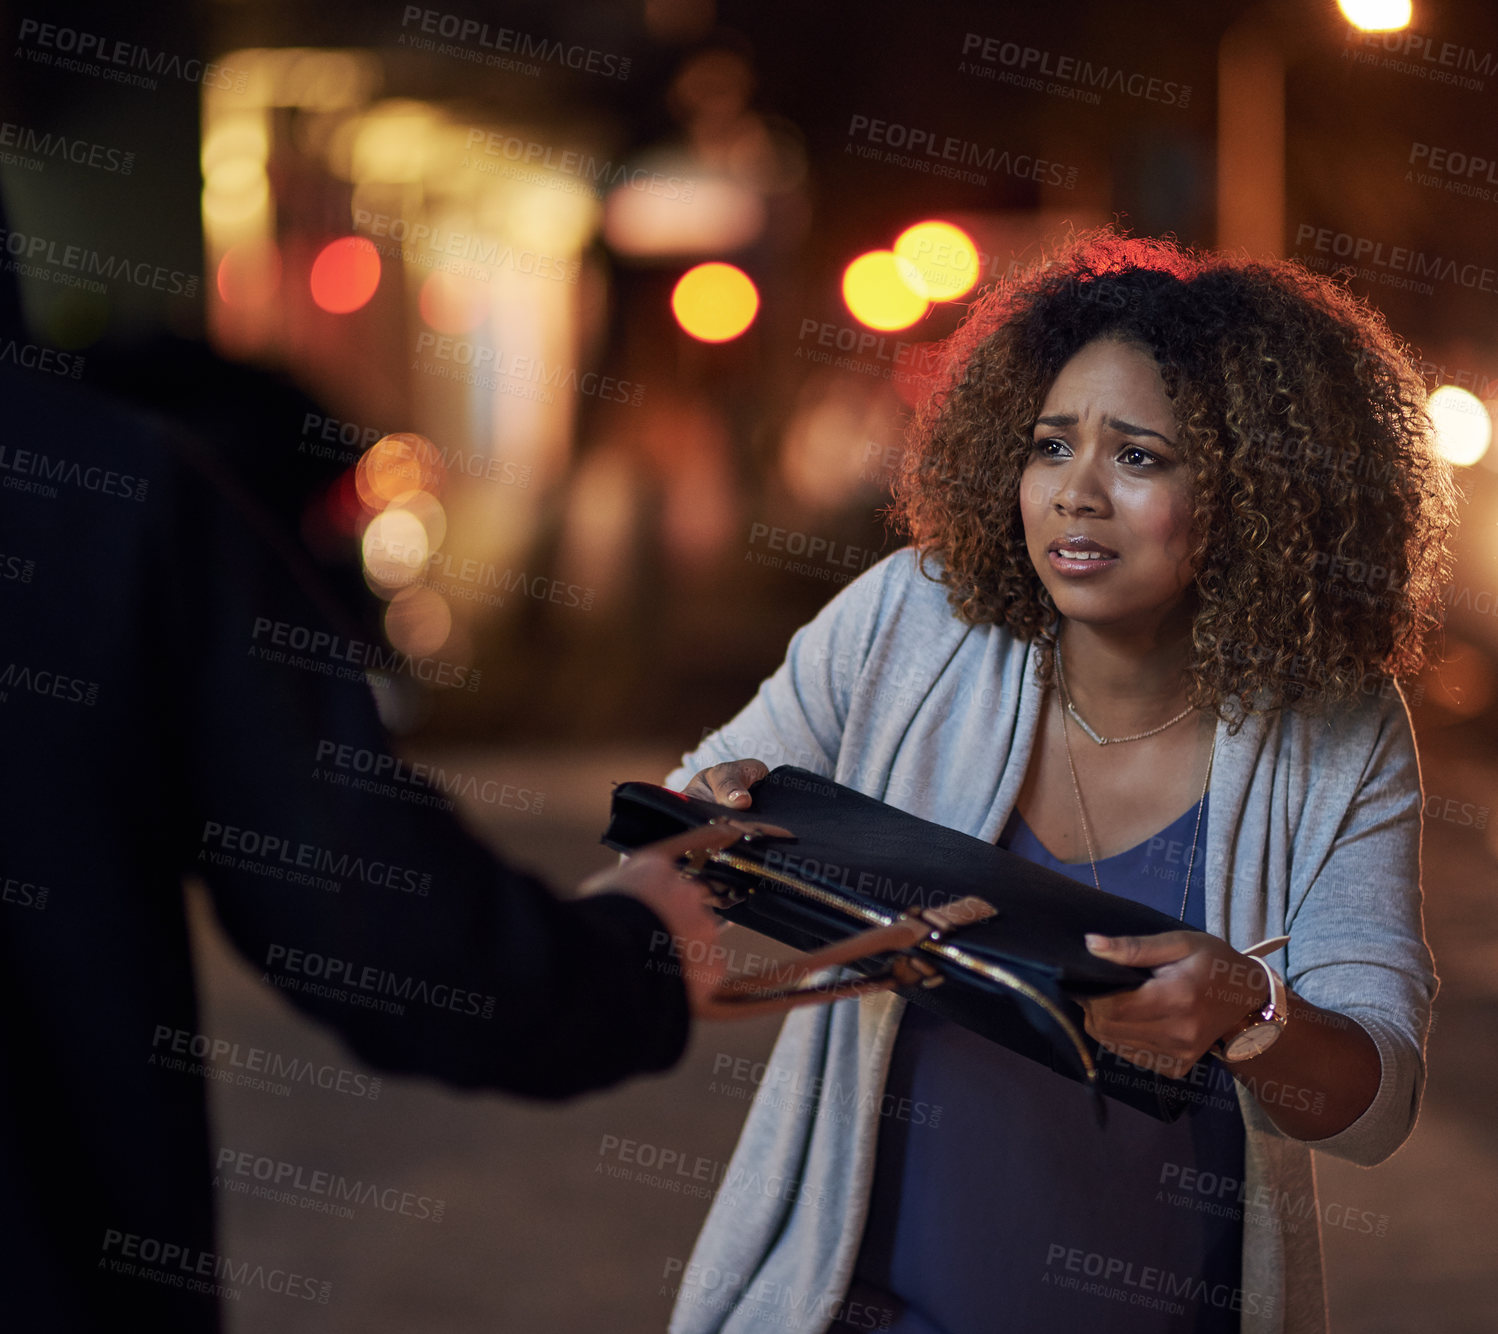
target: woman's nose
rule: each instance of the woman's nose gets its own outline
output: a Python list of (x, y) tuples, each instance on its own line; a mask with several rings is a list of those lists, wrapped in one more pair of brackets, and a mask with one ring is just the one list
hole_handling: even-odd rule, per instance
[(1077, 460), (1067, 469), (1053, 498), (1053, 503), (1057, 511), (1064, 514), (1095, 513), (1106, 507), (1106, 496), (1093, 470), (1085, 461)]

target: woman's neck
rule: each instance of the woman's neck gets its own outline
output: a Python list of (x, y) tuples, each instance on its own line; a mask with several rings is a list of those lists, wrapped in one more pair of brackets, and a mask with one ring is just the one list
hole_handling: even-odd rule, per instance
[(1119, 634), (1073, 622), (1063, 622), (1059, 635), (1067, 695), (1079, 711), (1099, 730), (1125, 731), (1159, 722), (1161, 714), (1177, 712), (1183, 706), (1190, 653), (1189, 632)]

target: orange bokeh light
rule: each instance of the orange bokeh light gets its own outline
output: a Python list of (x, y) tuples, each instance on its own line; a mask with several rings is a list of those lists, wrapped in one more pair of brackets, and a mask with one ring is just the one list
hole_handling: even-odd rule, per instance
[(265, 241), (238, 243), (225, 252), (218, 266), (216, 278), (220, 298), (228, 305), (243, 308), (263, 305), (269, 302), (279, 288), (282, 270), (280, 251), (273, 242)]
[(346, 236), (331, 242), (320, 251), (312, 267), (310, 278), (311, 295), (318, 307), (332, 314), (351, 313), (368, 303), (378, 286), (381, 274), (379, 254), (372, 242), (361, 236)]
[(876, 250), (859, 256), (849, 264), (843, 275), (842, 292), (848, 308), (855, 318), (868, 327), (883, 331), (901, 330), (912, 325), (926, 313), (929, 303), (917, 290), (921, 280), (914, 264), (889, 250)]
[(415, 491), (439, 492), (445, 473), (441, 455), (431, 441), (419, 434), (402, 432), (383, 436), (361, 457), (356, 469), (355, 483), (359, 498), (368, 508), (378, 511)]
[(686, 272), (677, 283), (671, 296), (671, 308), (680, 327), (691, 336), (701, 341), (713, 343), (726, 342), (741, 335), (754, 322), (759, 306), (759, 295), (753, 281), (740, 268), (723, 262), (710, 262), (698, 265)]
[(915, 224), (903, 231), (893, 245), (894, 253), (914, 264), (919, 280), (913, 287), (915, 293), (934, 302), (952, 300), (967, 293), (978, 281), (980, 270), (979, 251), (971, 237), (955, 225), (939, 220), (927, 220)]

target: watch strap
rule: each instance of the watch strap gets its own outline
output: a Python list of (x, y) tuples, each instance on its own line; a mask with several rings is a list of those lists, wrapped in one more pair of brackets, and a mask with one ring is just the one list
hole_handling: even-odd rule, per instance
[(1233, 1039), (1252, 1029), (1271, 1024), (1283, 1030), (1288, 1018), (1288, 989), (1284, 977), (1267, 963), (1265, 956), (1280, 950), (1288, 943), (1289, 936), (1270, 937), (1239, 952), (1258, 963), (1265, 973), (1269, 989), (1268, 999), (1260, 1009), (1251, 1011), (1239, 1027), (1218, 1041), (1213, 1049), (1227, 1060), (1226, 1051)]
[(1265, 1005), (1251, 1014), (1250, 1019), (1262, 1022), (1273, 1022), (1284, 1023), (1287, 1004), (1286, 985), (1281, 975), (1260, 956), (1250, 956), (1260, 965), (1266, 976), (1269, 987), (1269, 996)]
[(1290, 941), (1288, 934), (1267, 938), (1239, 952), (1259, 963), (1264, 970), (1269, 983), (1270, 995), (1265, 1007), (1255, 1013), (1264, 1021), (1277, 1020), (1283, 1024), (1287, 1007), (1287, 986), (1284, 978), (1266, 962), (1266, 957), (1282, 949)]

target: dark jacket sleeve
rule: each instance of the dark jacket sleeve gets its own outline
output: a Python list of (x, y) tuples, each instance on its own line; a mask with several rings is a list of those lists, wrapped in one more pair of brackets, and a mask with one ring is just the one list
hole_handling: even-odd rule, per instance
[(206, 458), (180, 441), (153, 553), (160, 581), (161, 713), (170, 720), (183, 786), (173, 830), (184, 868), (206, 880), (224, 928), (264, 978), (302, 1011), (337, 1030), (369, 1063), (461, 1084), (555, 1098), (671, 1066), (684, 1050), (688, 1022), (684, 988), (666, 952), (663, 922), (639, 901), (616, 893), (562, 902), (539, 880), (502, 863), (462, 826), (441, 796), (394, 765), (369, 678), (440, 680), (455, 689), (483, 688), (473, 672), (440, 656), (413, 660), (342, 620), (298, 555)]

